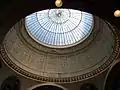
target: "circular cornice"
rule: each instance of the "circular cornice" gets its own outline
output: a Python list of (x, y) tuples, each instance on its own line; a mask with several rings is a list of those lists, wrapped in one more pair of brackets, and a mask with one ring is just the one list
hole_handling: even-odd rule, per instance
[[(88, 79), (98, 75), (99, 74), (107, 69), (111, 64), (111, 63), (117, 59), (119, 54), (119, 39), (117, 34), (114, 28), (112, 28), (112, 27), (107, 21), (106, 23), (112, 31), (112, 32), (114, 35), (115, 45), (112, 51), (112, 53), (109, 57), (109, 58), (99, 65), (93, 69), (88, 69), (91, 71), (85, 72), (85, 71), (81, 73), (83, 74), (70, 76), (63, 77), (65, 76), (61, 77), (50, 77), (39, 75), (29, 71), (30, 70), (25, 69), (22, 65), (23, 68), (16, 63), (17, 62), (11, 59), (13, 59), (10, 55), (7, 49), (6, 50), (6, 46), (7, 44), (5, 43), (7, 39), (7, 37), (4, 41), (2, 46), (1, 47), (1, 51), (0, 49), (1, 56), (3, 60), (8, 66), (9, 67), (16, 72), (19, 73), (19, 74), (31, 79), (42, 82), (48, 82), (63, 83), (71, 83), (80, 81)], [(13, 32), (11, 31), (10, 31), (11, 33)], [(57, 73), (60, 74), (62, 73)]]

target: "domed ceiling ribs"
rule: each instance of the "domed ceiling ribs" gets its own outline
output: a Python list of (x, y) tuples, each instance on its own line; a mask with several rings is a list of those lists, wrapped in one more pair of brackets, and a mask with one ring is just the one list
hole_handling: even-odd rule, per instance
[[(100, 19), (96, 18), (95, 17), (96, 20), (94, 30), (92, 31), (96, 31), (99, 30), (95, 38), (91, 35), (95, 34), (91, 34), (85, 41), (77, 45), (72, 47), (61, 49), (60, 48), (56, 49), (50, 48), (37, 43), (28, 36), (27, 35), (26, 37), (27, 33), (25, 29), (24, 23), (20, 23), (23, 21), (18, 22), (14, 27), (12, 27), (8, 33), (5, 38), (2, 46), (0, 52), (4, 62), (12, 69), (18, 73), (28, 78), (38, 81), (42, 82), (46, 82), (65, 83), (69, 83), (81, 81), (95, 76), (107, 69), (113, 61), (117, 59), (119, 54), (119, 40), (117, 35), (114, 29), (111, 30), (108, 26), (107, 23)], [(91, 37), (94, 39), (89, 41), (93, 43), (91, 44), (87, 44), (87, 48), (86, 46), (86, 42), (84, 42), (87, 40), (91, 39)], [(48, 52), (54, 50), (57, 52)], [(81, 47), (85, 47), (81, 49), (80, 50)], [(99, 26), (98, 29), (96, 26)], [(73, 49), (75, 48), (76, 50)]]

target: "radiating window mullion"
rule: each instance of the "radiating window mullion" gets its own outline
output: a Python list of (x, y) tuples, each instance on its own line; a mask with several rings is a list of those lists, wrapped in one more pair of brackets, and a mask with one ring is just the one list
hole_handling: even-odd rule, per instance
[(30, 31), (36, 31), (34, 30), (40, 27), (40, 26), (36, 24), (38, 23), (33, 23), (33, 25), (29, 26), (29, 25), (27, 26), (33, 30)]
[(52, 45), (56, 45), (56, 33), (54, 33), (54, 39), (53, 43), (55, 44)]
[[(83, 27), (85, 34), (88, 33), (89, 28), (86, 27), (90, 27), (89, 26), (85, 24), (81, 24), (83, 25)], [(82, 23), (84, 23), (83, 21)], [(87, 32), (86, 33), (86, 31), (87, 31)]]
[(53, 33), (55, 33), (53, 31), (54, 27), (54, 23), (51, 23), (51, 26), (49, 30), (50, 31)]
[(62, 35), (60, 34), (59, 33), (60, 45), (62, 45)]
[(54, 45), (54, 41), (55, 35), (54, 33), (51, 33), (51, 45)]
[[(40, 35), (42, 35), (41, 40), (43, 42), (44, 42), (44, 38), (46, 34), (47, 31), (45, 30), (43, 30), (43, 34)], [(43, 29), (42, 27), (41, 29)]]
[(44, 43), (49, 43), (50, 39), (49, 36), (50, 38), (50, 34), (49, 33), (51, 32), (47, 32), (44, 38)]
[(39, 33), (39, 28), (34, 34), (37, 39), (38, 39), (39, 35), (38, 37)]
[(52, 45), (53, 36), (52, 36), (51, 32), (49, 32), (49, 36), (47, 38), (48, 43)]
[(49, 33), (50, 32), (46, 31), (46, 35), (44, 37), (44, 43), (48, 43), (47, 40), (48, 38), (50, 41), (49, 37)]
[(42, 40), (45, 44), (46, 42), (45, 43), (46, 38), (45, 38), (48, 32), (46, 31), (44, 32), (46, 32), (43, 37), (43, 40)]
[(58, 34), (56, 34), (56, 45), (58, 45)]
[(76, 41), (80, 40), (81, 37), (79, 37), (79, 33), (77, 32), (76, 31), (76, 30), (71, 31), (73, 32), (74, 36), (76, 39)]
[(61, 33), (59, 24), (57, 24), (57, 27), (58, 33)]
[(41, 35), (43, 34), (43, 30), (41, 28), (43, 27), (39, 28), (39, 31), (38, 40), (41, 40)]
[(55, 35), (54, 42), (56, 46), (57, 44), (57, 33), (55, 33)]
[(64, 41), (63, 34), (62, 32), (60, 39), (61, 37), (61, 45), (64, 45)]
[(81, 38), (85, 35), (81, 32), (81, 28), (80, 27), (76, 28), (79, 29), (77, 31), (79, 35), (80, 38), (81, 36)]
[[(72, 35), (72, 30), (69, 32), (70, 36), (71, 42), (75, 42), (75, 39), (73, 33)], [(70, 30), (71, 28), (69, 26), (71, 26), (71, 24), (68, 25), (68, 29)]]
[(71, 41), (71, 43), (74, 43), (75, 41), (75, 39), (72, 33), (73, 32), (69, 32), (70, 37)]
[[(45, 20), (43, 21), (42, 19), (40, 24), (44, 28), (45, 25), (46, 25), (47, 22), (47, 20), (46, 21)], [(45, 22), (44, 22), (45, 21)]]
[(71, 33), (74, 39), (74, 42), (78, 41), (77, 40), (75, 34), (72, 32), (75, 30), (71, 31)]
[(43, 26), (46, 27), (44, 29), (49, 31), (49, 26), (48, 28), (49, 22), (45, 22), (47, 23)]
[(49, 22), (49, 27), (48, 31), (53, 32), (51, 30), (52, 24), (53, 23)]
[(27, 26), (33, 26), (34, 23), (36, 23), (36, 21), (31, 21), (33, 22), (28, 21), (26, 22)]
[(69, 32), (67, 34), (68, 39), (66, 40), (68, 40), (68, 44), (72, 43), (71, 42), (71, 40)]
[[(38, 20), (42, 20), (43, 19), (48, 17), (45, 15), (37, 15)], [(44, 16), (44, 17), (43, 18), (43, 16)], [(41, 17), (42, 17), (42, 18), (41, 19)]]
[[(63, 42), (66, 46), (66, 37), (64, 32), (63, 34), (62, 32), (63, 37), (62, 35), (63, 39)], [(63, 31), (63, 25), (61, 25), (61, 30), (63, 33), (64, 29)]]
[(45, 33), (45, 32), (42, 28), (41, 26), (40, 30), (39, 39), (42, 43), (43, 39), (43, 37)]
[[(34, 36), (35, 34), (38, 30), (38, 28), (34, 27), (32, 27), (31, 30), (33, 34)], [(33, 28), (34, 31), (32, 31)]]
[(69, 44), (69, 40), (68, 33), (65, 33), (66, 40), (64, 41), (68, 44), (67, 45)]

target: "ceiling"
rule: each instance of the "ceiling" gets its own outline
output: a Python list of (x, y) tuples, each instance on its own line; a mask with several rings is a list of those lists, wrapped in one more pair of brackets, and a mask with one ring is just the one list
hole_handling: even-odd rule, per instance
[[(22, 18), (23, 18), (31, 13), (48, 8), (55, 8), (54, 2), (56, 1), (54, 0), (34, 0), (36, 1), (30, 0), (0, 0), (0, 43), (1, 43), (4, 37), (4, 36), (16, 22)], [(118, 0), (63, 0), (64, 4), (63, 5), (64, 8), (72, 8), (81, 10), (91, 13), (100, 17), (104, 19), (109, 21), (112, 24), (116, 26), (120, 29), (120, 24), (119, 26), (120, 20), (120, 18), (118, 18), (114, 17), (114, 14), (113, 14), (116, 9), (120, 9), (120, 3), (118, 3)]]
[(24, 76), (30, 79), (36, 80), (36, 81), (62, 83), (70, 83), (82, 81), (93, 77), (101, 73), (107, 69), (112, 63), (112, 62), (118, 58), (119, 52), (119, 43), (118, 36), (115, 31), (110, 29), (114, 29), (111, 26), (111, 25), (97, 17), (94, 17), (94, 26), (95, 24), (93, 31), (87, 39), (83, 42), (72, 47), (59, 49), (58, 48), (54, 48), (46, 47), (45, 45), (39, 44), (32, 39), (34, 38), (30, 38), (30, 36), (26, 31), (26, 29), (24, 19), (21, 20), (11, 28), (4, 39), (3, 45), (0, 49), (0, 53), (3, 60), (11, 69), (15, 71), (19, 74)]
[[(38, 11), (42, 9), (51, 8), (55, 8), (54, 2), (56, 1), (54, 0), (35, 0), (35, 2), (32, 0), (0, 0), (0, 41), (2, 41), (3, 37), (5, 34), (17, 21), (31, 13), (34, 13), (32, 12)], [(63, 5), (64, 8), (71, 8), (78, 9), (89, 12), (102, 18), (107, 20), (114, 25), (116, 25), (119, 29), (120, 27), (119, 22), (120, 24), (120, 18), (116, 18), (112, 15), (115, 15), (113, 14), (116, 9), (120, 9), (120, 3), (117, 2), (120, 0), (63, 0), (64, 4)]]

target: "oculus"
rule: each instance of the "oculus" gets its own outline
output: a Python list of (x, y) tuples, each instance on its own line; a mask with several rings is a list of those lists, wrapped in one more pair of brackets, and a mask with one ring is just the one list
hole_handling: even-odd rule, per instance
[(41, 44), (49, 47), (56, 48), (61, 48), (70, 47), (82, 42), (89, 36), (92, 30), (93, 24), (93, 15), (90, 14), (82, 11), (71, 9), (64, 9), (60, 8), (62, 9), (48, 9), (36, 12), (27, 16), (25, 19), (26, 24), (25, 24), (29, 35), (36, 41)]

